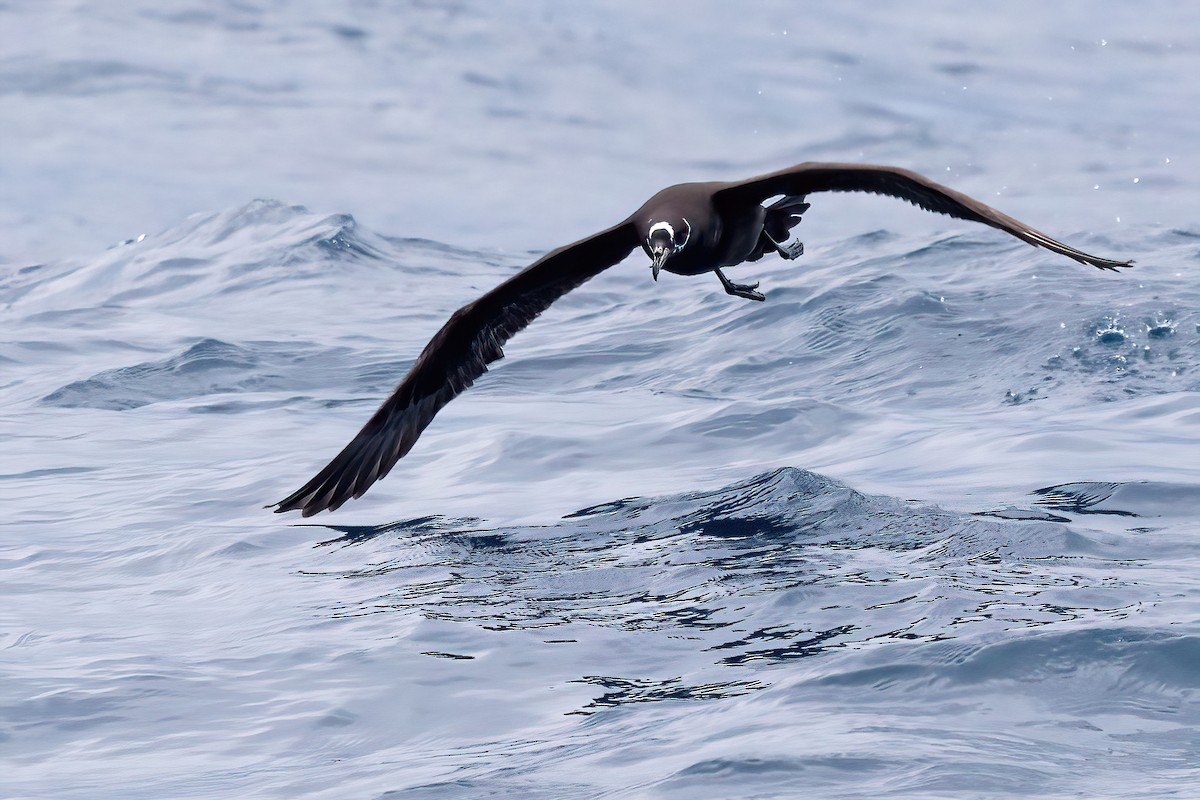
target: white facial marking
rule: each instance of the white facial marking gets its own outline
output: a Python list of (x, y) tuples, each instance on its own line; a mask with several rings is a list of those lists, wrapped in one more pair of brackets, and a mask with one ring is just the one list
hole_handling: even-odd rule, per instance
[(687, 243), (690, 238), (691, 229), (690, 222), (684, 218), (683, 222), (686, 228), (685, 234), (682, 241), (677, 241), (674, 227), (668, 222), (663, 221), (655, 223), (649, 230), (647, 239), (652, 238), (656, 232), (665, 230), (668, 234), (673, 250), (676, 252), (680, 251)]
[(654, 233), (661, 230), (666, 230), (671, 241), (674, 245), (675, 235), (673, 226), (667, 222), (658, 222), (652, 226), (649, 230), (648, 238), (652, 238)]

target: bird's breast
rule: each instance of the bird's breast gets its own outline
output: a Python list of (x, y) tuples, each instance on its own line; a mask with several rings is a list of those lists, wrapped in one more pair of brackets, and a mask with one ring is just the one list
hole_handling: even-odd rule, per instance
[(688, 248), (672, 255), (663, 266), (664, 270), (675, 274), (688, 276), (701, 274), (712, 271), (722, 265), (717, 263), (716, 254), (712, 248), (699, 246)]

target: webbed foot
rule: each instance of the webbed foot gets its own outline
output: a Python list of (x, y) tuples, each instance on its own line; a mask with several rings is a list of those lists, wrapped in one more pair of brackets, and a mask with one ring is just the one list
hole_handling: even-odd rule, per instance
[(781, 242), (776, 241), (768, 235), (767, 237), (771, 242), (781, 257), (788, 260), (796, 259), (804, 253), (804, 244), (793, 237), (791, 237)]
[(727, 278), (720, 269), (716, 269), (715, 271), (723, 286), (726, 292), (731, 295), (761, 302), (766, 300), (765, 295), (755, 290), (761, 285), (757, 282), (751, 284), (738, 284), (734, 283)]

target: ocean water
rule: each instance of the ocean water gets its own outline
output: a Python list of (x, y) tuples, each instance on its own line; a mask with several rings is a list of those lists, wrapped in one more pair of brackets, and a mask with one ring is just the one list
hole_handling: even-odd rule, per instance
[[(1190, 798), (1200, 796), (1200, 184), (1199, 11), (1176, 4), (919, 4), (824, 8), (793, 4), (247, 2), (0, 5), (0, 438), (0, 798)], [(765, 304), (725, 296), (714, 277), (651, 279), (639, 254), (566, 297), (507, 346), (508, 357), (438, 416), (412, 453), (362, 499), (306, 521), (264, 510), (312, 475), (358, 430), (448, 314), (546, 251), (614, 223), (670, 182), (744, 177), (803, 160), (867, 161), (908, 166), (970, 193), (1086, 251), (1138, 261), (1119, 276), (1084, 267), (996, 233), (878, 197), (816, 196), (798, 231), (808, 251), (797, 263), (768, 258), (730, 273), (763, 284)]]

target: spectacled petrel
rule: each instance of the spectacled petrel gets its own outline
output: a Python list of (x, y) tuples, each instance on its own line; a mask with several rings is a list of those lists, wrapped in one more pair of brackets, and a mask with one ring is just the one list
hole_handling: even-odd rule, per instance
[[(932, 212), (989, 225), (1027, 242), (1106, 271), (1132, 264), (1093, 256), (1062, 243), (977, 200), (906, 169), (862, 164), (807, 162), (744, 181), (679, 184), (660, 191), (627, 219), (601, 232), (552, 251), (478, 299), (458, 309), (428, 343), (404, 379), (348, 445), (304, 486), (275, 505), (276, 513), (299, 509), (305, 517), (326, 509), (335, 510), (352, 498), (358, 498), (408, 453), (439, 410), (486, 372), (488, 364), (503, 357), (502, 346), (560, 297), (626, 258), (639, 245), (650, 258), (654, 280), (662, 270), (686, 276), (714, 272), (728, 294), (757, 301), (766, 300), (756, 284), (733, 284), (721, 270), (773, 252), (788, 260), (800, 256), (804, 248), (789, 233), (809, 205), (804, 198), (817, 192), (863, 192), (894, 196)], [(763, 203), (774, 197), (782, 197), (765, 208)]]

